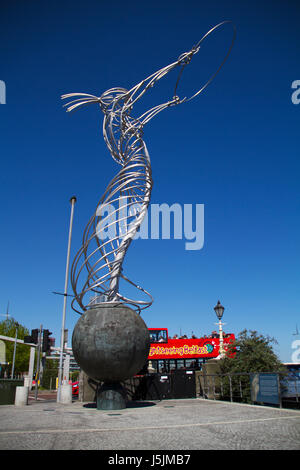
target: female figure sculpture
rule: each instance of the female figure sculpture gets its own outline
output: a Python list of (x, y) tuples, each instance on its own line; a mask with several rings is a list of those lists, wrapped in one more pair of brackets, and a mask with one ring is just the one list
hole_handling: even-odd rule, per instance
[[(75, 257), (71, 270), (71, 281), (75, 296), (72, 306), (75, 311), (82, 313), (73, 306), (76, 301), (82, 311), (104, 300), (109, 303), (118, 302), (134, 306), (139, 313), (141, 309), (151, 306), (152, 300), (151, 295), (126, 277), (122, 271), (122, 265), (129, 246), (141, 224), (150, 202), (152, 183), (150, 158), (143, 137), (144, 127), (152, 118), (165, 109), (191, 100), (201, 93), (217, 74), (229, 56), (235, 37), (235, 29), (230, 47), (222, 63), (204, 86), (190, 97), (178, 98), (177, 89), (184, 69), (199, 50), (203, 41), (215, 30), (230, 21), (224, 21), (214, 27), (188, 52), (182, 54), (176, 61), (152, 74), (129, 90), (122, 88), (113, 88), (105, 92), (99, 97), (82, 93), (63, 94), (62, 98), (76, 98), (67, 104), (67, 111), (72, 111), (83, 105), (98, 103), (104, 114), (103, 129), (104, 139), (112, 157), (122, 168), (109, 184), (84, 232), (82, 246)], [(163, 77), (175, 68), (178, 68), (178, 76), (172, 99), (150, 109), (135, 119), (131, 114), (138, 100)], [(120, 292), (119, 284), (121, 278), (133, 285), (149, 297), (147, 301), (130, 299)], [(94, 299), (85, 299), (88, 293), (94, 293)], [(111, 235), (106, 241), (108, 228)], [(126, 227), (126, 232), (122, 233), (121, 227)], [(113, 204), (118, 206), (111, 211)]]

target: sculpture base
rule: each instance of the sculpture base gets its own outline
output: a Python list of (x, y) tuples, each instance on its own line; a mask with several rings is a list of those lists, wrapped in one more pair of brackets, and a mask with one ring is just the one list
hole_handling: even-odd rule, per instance
[(105, 383), (98, 387), (97, 392), (97, 410), (118, 410), (126, 408), (126, 391), (122, 385), (118, 381), (113, 383)]

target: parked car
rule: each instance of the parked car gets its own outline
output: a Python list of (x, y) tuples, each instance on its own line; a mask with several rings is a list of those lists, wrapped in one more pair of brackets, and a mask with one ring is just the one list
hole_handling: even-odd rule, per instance
[(72, 383), (72, 395), (74, 396), (78, 396), (79, 394), (79, 381), (76, 381)]

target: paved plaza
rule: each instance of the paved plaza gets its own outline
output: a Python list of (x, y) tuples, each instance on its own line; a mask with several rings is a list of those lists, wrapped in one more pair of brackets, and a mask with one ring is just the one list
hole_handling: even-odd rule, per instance
[(68, 405), (58, 404), (54, 400), (41, 400), (36, 402), (31, 400), (29, 406), (19, 407), (12, 405), (0, 406), (0, 450), (7, 450), (142, 450), (226, 450), (258, 450), (262, 449), (277, 450), (300, 449), (300, 411), (229, 403), (200, 399), (167, 400), (154, 402), (132, 402), (127, 409), (114, 411), (100, 411), (92, 404), (77, 402)]

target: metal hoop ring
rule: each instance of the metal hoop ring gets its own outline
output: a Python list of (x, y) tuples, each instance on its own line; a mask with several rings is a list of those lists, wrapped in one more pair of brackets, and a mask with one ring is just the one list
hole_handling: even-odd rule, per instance
[[(234, 44), (236, 36), (236, 28), (234, 24), (231, 20), (227, 20), (218, 24), (209, 30), (191, 50), (189, 53), (183, 54), (180, 56), (180, 60), (183, 60), (183, 64), (178, 76), (177, 81), (175, 86), (174, 95), (177, 96), (177, 89), (185, 66), (189, 64), (192, 57), (199, 51), (201, 43), (213, 32), (220, 27), (226, 24), (231, 24), (233, 28), (233, 35), (231, 43), (226, 55), (216, 71), (212, 74), (206, 83), (194, 94), (189, 98), (185, 98), (179, 101), (182, 102), (187, 102), (191, 100), (197, 96), (210, 84), (220, 71), (223, 66), (227, 60), (230, 54)], [(185, 61), (181, 56), (188, 56), (189, 60)]]

